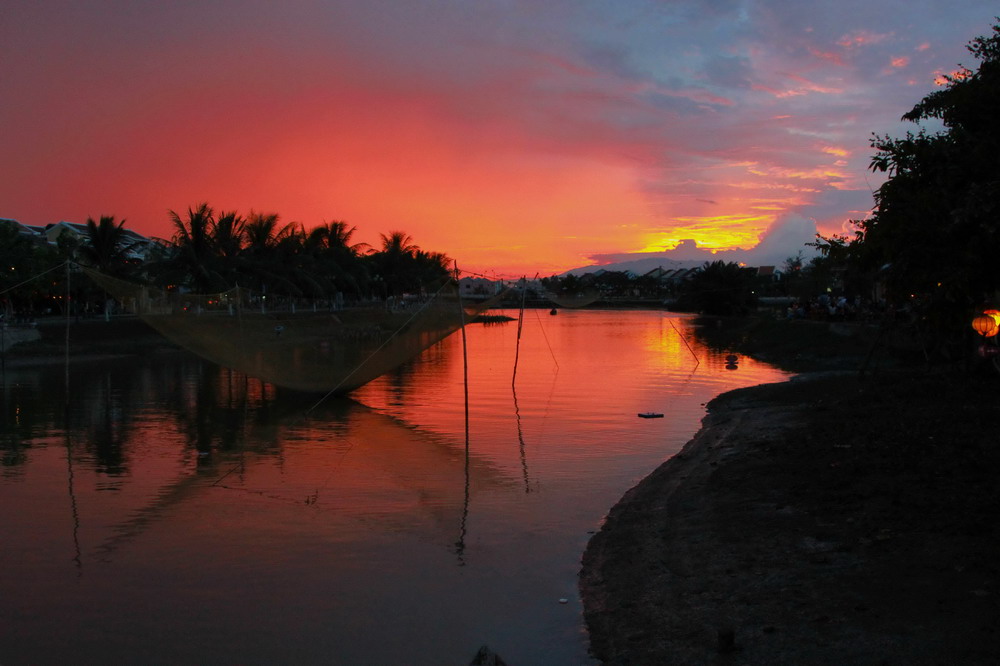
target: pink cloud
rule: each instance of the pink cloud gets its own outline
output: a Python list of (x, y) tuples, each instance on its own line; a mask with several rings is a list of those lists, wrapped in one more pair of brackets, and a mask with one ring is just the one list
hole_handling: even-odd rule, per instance
[[(915, 6), (906, 33), (918, 46), (912, 60), (900, 55), (901, 18), (871, 3), (827, 10), (804, 4), (737, 15), (723, 2), (710, 10), (687, 0), (640, 7), (629, 2), (581, 7), (574, 3), (411, 5), (382, 1), (284, 6), (248, 0), (239, 16), (197, 3), (169, 9), (151, 6), (126, 14), (102, 2), (67, 5), (38, 0), (15, 13), (0, 42), (4, 84), (18, 103), (0, 106), (0, 126), (18, 129), (0, 136), (0, 148), (10, 164), (0, 180), (0, 214), (39, 223), (106, 213), (126, 217), (140, 232), (168, 234), (165, 211), (206, 200), (220, 208), (274, 210), (307, 225), (344, 218), (370, 243), (383, 231), (402, 227), (425, 248), (447, 252), (469, 265), (565, 268), (589, 254), (643, 248), (655, 239), (690, 232), (703, 245), (753, 238), (779, 218), (833, 199), (839, 206), (810, 216), (829, 229), (858, 204), (848, 194), (870, 199), (867, 140), (873, 131), (891, 131), (919, 94), (900, 77), (880, 76), (880, 67), (944, 73), (964, 56), (963, 45), (979, 26), (974, 11)], [(856, 31), (855, 25), (879, 25), (879, 31)]]
[(876, 45), (889, 39), (892, 35), (888, 33), (877, 33), (865, 30), (861, 30), (844, 35), (836, 43), (846, 49), (852, 49), (864, 46), (869, 46)]

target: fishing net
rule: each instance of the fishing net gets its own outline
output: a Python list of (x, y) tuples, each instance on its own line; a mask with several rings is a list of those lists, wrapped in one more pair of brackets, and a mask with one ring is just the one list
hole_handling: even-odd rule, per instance
[(460, 328), (464, 321), (490, 308), (496, 299), (474, 304), (461, 302), (455, 282), (450, 280), (427, 297), (398, 300), (389, 306), (381, 303), (367, 307), (340, 308), (335, 301), (308, 302), (284, 299), (240, 288), (214, 294), (180, 293), (120, 280), (86, 268), (86, 274), (117, 299), (122, 308), (139, 316), (167, 339), (211, 361), (285, 388), (308, 392), (344, 394), (401, 365)]

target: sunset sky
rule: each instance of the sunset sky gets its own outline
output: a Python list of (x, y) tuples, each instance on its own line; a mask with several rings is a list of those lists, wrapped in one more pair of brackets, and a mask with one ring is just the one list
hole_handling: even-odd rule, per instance
[(424, 249), (448, 253), (467, 269), (500, 275), (551, 274), (575, 267), (667, 250), (688, 239), (705, 249), (753, 248), (764, 234), (790, 256), (817, 230), (829, 234), (869, 212), (878, 178), (868, 171), (871, 133), (899, 135), (908, 128), (898, 118), (935, 87), (936, 76), (976, 64), (964, 45), (989, 31), (999, 10), (995, 0), (842, 0), (831, 2), (740, 0), (501, 0), (125, 1), (6, 0), (0, 14), (0, 216), (35, 225), (112, 214), (142, 234), (170, 237), (168, 214), (206, 201), (217, 209), (272, 212), (308, 228), (339, 219), (359, 228), (355, 239), (375, 244), (380, 234), (403, 229)]

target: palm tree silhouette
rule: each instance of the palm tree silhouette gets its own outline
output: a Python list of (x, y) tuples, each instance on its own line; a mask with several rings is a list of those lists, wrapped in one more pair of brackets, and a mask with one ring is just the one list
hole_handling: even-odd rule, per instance
[(80, 246), (78, 251), (82, 259), (101, 272), (106, 274), (122, 277), (128, 272), (129, 264), (129, 251), (135, 243), (129, 240), (126, 230), (124, 229), (125, 219), (117, 222), (113, 216), (102, 215), (96, 223), (93, 218), (88, 217), (86, 222), (87, 230), (87, 242)]

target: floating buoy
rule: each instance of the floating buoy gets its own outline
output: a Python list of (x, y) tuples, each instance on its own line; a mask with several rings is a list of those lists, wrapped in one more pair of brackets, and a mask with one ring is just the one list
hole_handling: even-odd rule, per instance
[(568, 599), (566, 598), (560, 598), (559, 601), (560, 604), (564, 604), (568, 603)]

